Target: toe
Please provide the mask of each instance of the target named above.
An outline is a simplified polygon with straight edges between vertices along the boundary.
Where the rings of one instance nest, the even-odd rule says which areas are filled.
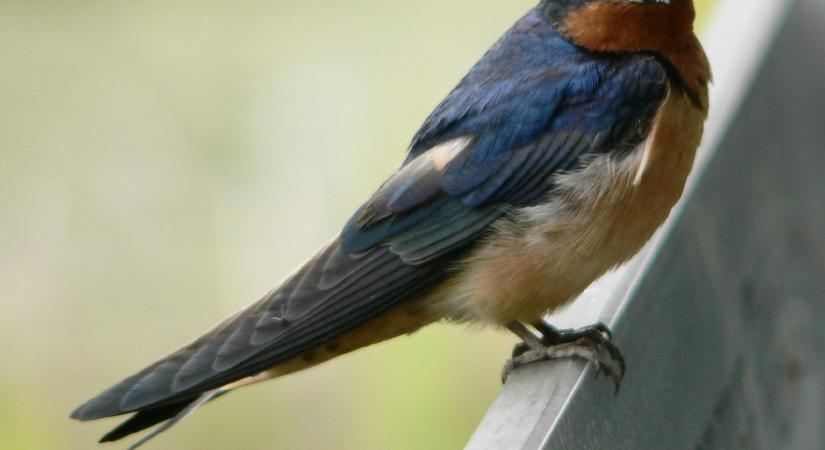
[[[521,342],[514,345],[511,353],[511,357],[514,358],[519,356],[529,350],[530,348],[526,343],[522,342]]]

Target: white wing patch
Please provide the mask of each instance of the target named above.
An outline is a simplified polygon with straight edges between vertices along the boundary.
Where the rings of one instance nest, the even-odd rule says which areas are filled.
[[[470,144],[471,140],[470,136],[461,136],[433,147],[420,157],[426,157],[432,160],[436,170],[440,172],[443,171],[447,164],[453,160],[456,156]]]

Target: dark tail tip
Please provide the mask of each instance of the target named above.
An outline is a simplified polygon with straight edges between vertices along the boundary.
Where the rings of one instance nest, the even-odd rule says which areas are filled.
[[[170,427],[185,417],[203,404],[224,394],[229,391],[216,390],[165,405],[139,411],[127,420],[105,435],[100,439],[100,443],[115,441],[134,433],[141,431],[160,423],[166,422],[136,443],[130,449],[136,448]]]
[[[188,399],[163,406],[144,410],[138,412],[109,432],[102,437],[99,442],[109,442],[118,440],[129,435],[143,430],[164,421],[174,417],[189,406],[196,398],[190,398]]]

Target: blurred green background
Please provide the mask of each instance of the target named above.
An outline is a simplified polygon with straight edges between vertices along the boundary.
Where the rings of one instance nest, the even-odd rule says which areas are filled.
[[[120,419],[81,424],[66,418],[73,408],[102,389],[174,349],[269,290],[335,234],[354,208],[398,165],[417,126],[482,53],[536,0],[389,1],[385,0],[231,1],[49,1],[5,0],[0,3],[0,201],[0,336],[4,344],[0,388],[0,449],[87,449]],[[156,449],[447,449],[461,448],[500,388],[499,371],[515,339],[504,333],[436,324],[416,334],[363,350],[303,373],[239,391],[213,403],[152,443]]]

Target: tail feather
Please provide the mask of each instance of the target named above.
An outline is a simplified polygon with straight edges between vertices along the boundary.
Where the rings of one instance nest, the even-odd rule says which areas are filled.
[[[230,391],[217,389],[196,397],[157,407],[139,411],[100,439],[100,443],[115,441],[158,424],[163,424],[128,448],[130,450],[135,450],[159,434],[165,431],[190,414],[196,409],[206,403]]]
[[[342,346],[340,351],[331,350],[313,359],[313,364],[370,343],[397,335],[395,327],[410,331],[432,321],[400,309],[401,318],[386,315],[407,300],[432,288],[446,275],[431,265],[408,265],[387,247],[379,247],[356,255],[342,252],[339,241],[335,240],[280,286],[246,309],[225,320],[195,341],[120,382],[85,403],[72,412],[71,417],[83,421],[130,413],[136,414],[103,437],[102,441],[112,441],[167,421],[137,445],[170,427],[204,403],[220,395],[240,380],[248,380],[323,344],[351,332],[356,333],[351,347]],[[389,320],[386,327],[358,333],[359,327],[379,317]]]

